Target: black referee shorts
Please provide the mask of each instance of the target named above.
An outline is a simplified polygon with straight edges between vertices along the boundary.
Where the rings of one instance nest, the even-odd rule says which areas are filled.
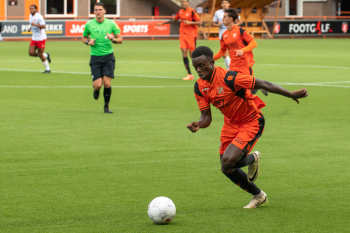
[[[113,53],[110,54],[102,56],[91,56],[90,65],[91,69],[92,79],[94,81],[105,76],[109,77],[113,79],[114,79],[115,62],[115,58]]]

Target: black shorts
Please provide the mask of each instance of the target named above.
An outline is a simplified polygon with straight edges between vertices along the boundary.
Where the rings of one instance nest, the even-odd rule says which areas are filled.
[[[91,69],[92,79],[94,81],[105,76],[109,77],[113,79],[114,79],[115,62],[115,58],[113,54],[113,53],[110,54],[102,56],[91,56],[90,65]]]

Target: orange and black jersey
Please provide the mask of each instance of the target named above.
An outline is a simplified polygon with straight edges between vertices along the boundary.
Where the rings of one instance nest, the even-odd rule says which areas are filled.
[[[200,110],[202,111],[210,108],[210,103],[221,111],[225,118],[225,122],[236,124],[250,122],[256,114],[260,113],[260,109],[267,105],[258,97],[251,94],[251,89],[254,89],[255,83],[255,77],[250,75],[246,75],[233,71],[228,71],[220,67],[215,67],[210,82],[200,79],[197,80],[194,87],[194,93]]]
[[[246,52],[245,52],[243,56],[240,57],[236,56],[236,50],[241,50],[247,46],[250,42],[255,40],[254,39],[250,33],[238,26],[234,25],[231,30],[227,30],[224,32],[220,41],[221,47],[221,49],[226,51],[228,49],[231,60],[230,66],[230,70],[236,70],[233,68],[238,67],[252,67],[254,64],[254,60],[252,51]]]
[[[180,30],[180,36],[186,36],[197,37],[197,25],[187,24],[186,24],[182,21],[186,20],[191,21],[199,21],[201,20],[198,14],[195,10],[188,6],[186,10],[182,9],[180,9],[178,13],[175,16],[175,20],[179,20],[181,19],[180,27],[179,32]]]

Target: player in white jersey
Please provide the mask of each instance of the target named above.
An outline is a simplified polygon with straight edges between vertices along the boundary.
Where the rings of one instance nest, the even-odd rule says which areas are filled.
[[[221,7],[223,8],[215,12],[213,19],[213,26],[218,26],[219,28],[219,39],[223,38],[222,37],[222,35],[227,29],[226,25],[225,27],[222,20],[224,16],[224,10],[230,8],[230,0],[222,0],[221,3]],[[230,61],[230,57],[228,51],[226,51],[225,56],[224,54],[223,58],[225,62],[226,69],[229,70]],[[238,18],[235,23],[237,26],[242,24],[242,21],[239,15]]]
[[[37,12],[37,7],[36,5],[32,5],[31,4],[30,9],[31,14],[30,15],[29,20],[31,27],[28,31],[32,31],[32,39],[29,48],[29,55],[35,57],[40,57],[45,68],[45,71],[42,73],[50,73],[51,71],[48,63],[51,63],[50,54],[48,53],[44,53],[46,40],[47,38],[45,31],[46,25],[44,20],[41,14]]]

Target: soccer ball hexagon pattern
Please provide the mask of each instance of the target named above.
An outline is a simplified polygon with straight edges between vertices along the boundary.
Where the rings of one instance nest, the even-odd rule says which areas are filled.
[[[166,224],[170,223],[173,219],[176,213],[176,209],[175,205],[172,200],[166,197],[161,196],[156,198],[151,201],[148,207],[148,214],[150,218],[154,223],[159,224]]]

